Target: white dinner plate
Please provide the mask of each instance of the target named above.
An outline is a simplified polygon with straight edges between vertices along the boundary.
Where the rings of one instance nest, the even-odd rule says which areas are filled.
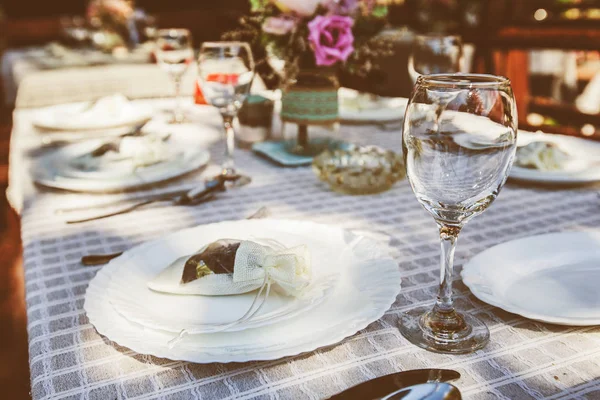
[[[134,126],[150,120],[154,114],[151,107],[130,102],[120,96],[115,95],[100,99],[96,104],[84,103],[56,105],[39,110],[32,122],[34,127],[50,131],[93,131]]]
[[[338,342],[380,318],[395,300],[400,288],[400,274],[397,263],[390,257],[385,245],[372,239],[335,227],[304,221],[274,220],[266,219],[222,222],[179,231],[163,238],[134,248],[102,268],[91,282],[86,293],[84,308],[90,321],[99,333],[116,342],[137,352],[177,360],[185,360],[199,363],[222,362],[238,362],[273,359],[294,355]],[[315,277],[316,297],[309,292],[308,297],[318,300],[309,305],[298,307],[289,314],[290,300],[273,298],[270,307],[262,316],[274,313],[275,317],[238,331],[186,335],[172,348],[167,343],[176,336],[175,328],[157,329],[149,326],[159,320],[161,325],[170,321],[179,324],[199,320],[204,309],[184,310],[170,309],[184,303],[208,306],[204,299],[172,300],[155,313],[145,313],[144,320],[133,321],[117,309],[127,301],[128,295],[114,297],[115,291],[122,290],[114,284],[129,265],[139,271],[144,267],[137,262],[156,259],[156,264],[152,260],[143,274],[148,278],[169,259],[182,255],[210,240],[227,237],[241,239],[272,238],[287,246],[303,243],[310,249]],[[227,318],[235,318],[247,304],[246,300],[230,296],[209,300],[223,302],[218,307],[226,312]],[[213,312],[211,322],[224,321],[225,316],[219,317]]]
[[[520,167],[516,165],[513,166],[510,173],[511,178],[523,181],[552,184],[580,184],[591,183],[600,181],[600,142],[569,136],[554,134],[535,133],[519,131],[517,143],[519,147],[524,146],[535,141],[542,141],[556,144],[565,152],[571,156],[572,160],[567,163],[565,169],[557,171],[544,171]]]
[[[351,89],[344,88],[340,88],[338,93],[339,99],[339,116],[341,121],[361,123],[367,123],[372,122],[376,123],[397,121],[401,122],[404,116],[408,102],[408,98],[397,98],[377,96],[365,97],[370,95],[363,94]],[[362,96],[359,101],[355,96]]]
[[[42,185],[65,190],[87,192],[112,192],[136,188],[175,178],[205,166],[210,161],[210,154],[198,143],[198,136],[192,132],[180,131],[172,134],[168,142],[172,156],[166,161],[146,167],[134,168],[129,164],[123,164],[123,171],[113,169],[102,174],[95,170],[88,173],[74,169],[71,161],[97,148],[102,144],[107,142],[107,139],[81,142],[62,147],[35,160],[32,169],[32,175],[35,182]]]
[[[463,281],[476,297],[485,302],[513,313],[532,319],[555,324],[578,326],[600,325],[600,232],[568,232],[547,234],[523,238],[507,242],[488,249],[477,255],[464,265],[462,272]]]

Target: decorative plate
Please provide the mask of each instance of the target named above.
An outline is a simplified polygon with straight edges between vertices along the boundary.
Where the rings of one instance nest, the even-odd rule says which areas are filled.
[[[310,351],[338,342],[380,318],[395,300],[400,288],[400,273],[397,263],[389,257],[386,246],[372,239],[335,227],[303,221],[277,220],[244,220],[205,225],[177,232],[166,237],[134,248],[101,269],[89,285],[84,306],[90,321],[100,333],[112,340],[137,352],[177,360],[185,360],[199,363],[222,362],[241,362],[274,359]],[[173,347],[167,343],[176,336],[175,332],[150,328],[144,324],[131,321],[117,311],[115,300],[110,294],[119,288],[113,285],[123,267],[162,252],[169,246],[172,255],[182,255],[191,250],[192,238],[198,238],[199,247],[206,240],[225,237],[242,238],[273,238],[287,245],[302,243],[308,246],[312,255],[317,285],[325,281],[326,294],[320,301],[291,316],[284,313],[262,326],[240,331],[186,335]],[[322,280],[321,277],[333,277],[332,281]],[[279,309],[274,303],[275,312]]]
[[[462,272],[462,279],[476,297],[485,302],[508,311],[532,319],[557,324],[579,326],[600,325],[600,292],[598,288],[600,280],[600,232],[566,232],[527,237],[507,242],[488,249],[477,255],[464,265]]]
[[[569,136],[554,134],[535,133],[519,131],[518,138],[518,146],[524,146],[535,141],[542,141],[556,144],[562,150],[570,155],[573,159],[565,165],[565,169],[556,171],[546,171],[524,168],[514,165],[511,170],[510,177],[518,180],[532,182],[552,184],[580,184],[591,183],[600,181],[600,142]]]
[[[171,136],[169,143],[171,157],[169,159],[151,166],[134,169],[130,164],[123,164],[123,171],[112,169],[102,174],[97,171],[84,172],[73,169],[72,161],[96,149],[111,139],[87,141],[65,146],[36,160],[32,169],[32,175],[36,183],[46,186],[65,190],[87,192],[112,192],[136,188],[175,178],[205,166],[210,161],[210,155],[198,142],[196,134],[182,131]]]

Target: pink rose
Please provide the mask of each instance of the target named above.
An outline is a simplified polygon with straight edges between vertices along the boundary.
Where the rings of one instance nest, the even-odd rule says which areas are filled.
[[[316,64],[319,66],[330,66],[339,61],[345,62],[354,50],[353,46],[354,38],[352,32],[353,19],[351,17],[334,15],[327,16],[316,16],[308,25],[310,31],[308,39],[312,47],[315,54]]]
[[[281,17],[268,17],[264,22],[262,26],[262,30],[266,33],[277,35],[284,35],[290,33],[296,26],[296,20],[291,18]]]
[[[320,4],[328,2],[330,0],[272,0],[275,5],[283,12],[292,12],[297,14],[301,16],[310,16],[314,14]]]

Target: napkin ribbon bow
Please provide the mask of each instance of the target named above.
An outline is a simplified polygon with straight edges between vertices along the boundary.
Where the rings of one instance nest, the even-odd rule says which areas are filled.
[[[297,296],[310,283],[311,275],[310,257],[306,246],[299,246],[292,248],[287,248],[273,240],[261,240],[265,245],[252,241],[242,241],[236,255],[233,277],[234,283],[248,283],[254,281],[264,280],[267,285],[273,283],[284,293],[289,296]]]

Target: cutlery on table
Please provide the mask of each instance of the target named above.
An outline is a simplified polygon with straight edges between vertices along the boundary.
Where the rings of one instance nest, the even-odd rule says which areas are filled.
[[[183,189],[179,189],[161,193],[132,197],[128,197],[117,200],[88,205],[84,205],[69,207],[55,209],[54,213],[58,215],[63,214],[92,210],[93,209],[99,209],[110,208],[115,206],[151,200],[168,199],[183,195],[196,188],[196,186],[192,187],[187,187]]]
[[[223,175],[219,175],[214,178],[206,182],[204,186],[200,188],[195,188],[183,194],[173,196],[157,197],[144,200],[117,211],[86,218],[66,221],[67,224],[73,224],[87,222],[106,218],[131,212],[142,207],[155,203],[162,202],[171,202],[176,205],[197,205],[210,199],[218,192],[222,192],[226,190],[226,183],[231,182],[233,186],[238,186],[242,183],[238,182],[243,180],[243,185],[248,182],[250,178],[239,175],[229,176]]]
[[[433,383],[427,383],[410,386],[389,394],[380,399],[382,400],[459,400],[463,400],[460,391],[453,385],[443,382],[435,382]]]
[[[444,382],[460,378],[460,374],[456,371],[443,369],[421,369],[417,370],[404,371],[387,375],[361,383],[331,397],[330,400],[359,399],[380,399],[401,389],[420,384]]]
[[[113,253],[101,255],[89,255],[81,257],[81,263],[86,266],[95,266],[105,264],[111,260],[118,257],[124,253],[122,252]],[[260,219],[267,218],[270,214],[270,213],[267,207],[262,207],[257,211],[245,219]]]

